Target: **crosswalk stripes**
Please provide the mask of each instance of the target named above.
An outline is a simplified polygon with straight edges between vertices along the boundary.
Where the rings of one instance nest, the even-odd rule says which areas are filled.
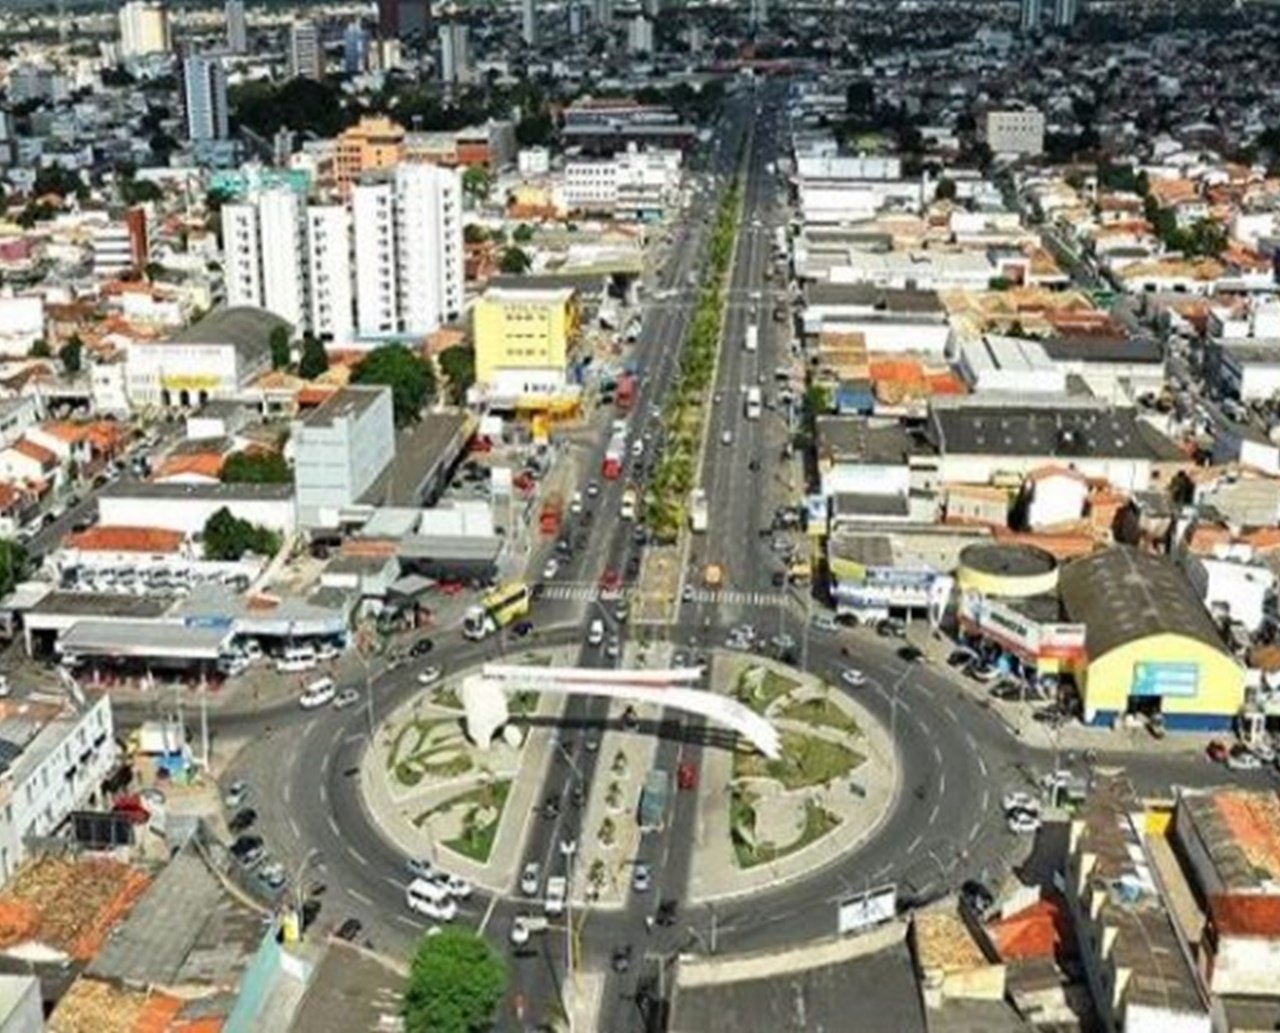
[[[691,605],[730,605],[754,607],[771,607],[787,605],[789,598],[785,593],[731,590],[697,590],[684,600]],[[601,591],[597,586],[581,584],[549,584],[542,589],[541,596],[547,600],[566,602],[594,602],[601,598]],[[634,593],[623,591],[628,597]]]

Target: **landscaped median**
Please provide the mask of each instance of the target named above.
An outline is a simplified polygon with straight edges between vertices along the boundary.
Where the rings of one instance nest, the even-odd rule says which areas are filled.
[[[694,485],[702,443],[705,409],[715,370],[723,320],[725,286],[741,215],[742,195],[737,181],[721,199],[711,237],[708,260],[696,306],[683,344],[677,377],[666,401],[663,414],[665,436],[662,451],[646,493],[645,506],[646,522],[654,539],[662,544],[676,541],[685,523],[687,499]]]

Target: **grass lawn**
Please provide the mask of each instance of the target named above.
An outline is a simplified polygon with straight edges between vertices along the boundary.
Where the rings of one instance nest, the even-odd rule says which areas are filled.
[[[396,733],[387,757],[387,766],[399,783],[410,788],[419,784],[427,774],[437,777],[452,777],[470,770],[472,762],[465,753],[434,764],[431,758],[452,749],[462,748],[462,744],[438,742],[440,730],[456,727],[456,721],[449,719],[418,719],[408,721]]]
[[[773,861],[798,851],[827,834],[838,826],[841,820],[838,816],[812,801],[806,801],[804,826],[799,837],[791,843],[782,846],[766,843],[760,844],[755,848],[735,837],[734,842],[735,854],[740,867],[747,868]]]
[[[770,761],[757,752],[741,750],[734,754],[733,778],[769,778],[778,781],[789,791],[824,784],[847,775],[865,762],[865,757],[844,745],[793,732],[783,732],[781,738],[782,758],[776,761]]]
[[[762,715],[773,701],[798,687],[799,683],[794,680],[778,674],[770,669],[750,667],[739,675],[735,696],[740,701]]]
[[[511,785],[510,780],[501,780],[477,788],[451,800],[438,809],[464,808],[466,812],[463,822],[463,831],[459,837],[443,842],[444,846],[462,855],[482,863],[487,863]],[[493,809],[493,819],[481,825],[474,819],[480,810]],[[432,812],[428,812],[417,819],[414,823],[420,826]]]
[[[781,718],[804,722],[809,725],[827,727],[854,736],[861,735],[857,721],[829,698],[821,697],[802,701],[796,701],[785,704],[776,714]]]

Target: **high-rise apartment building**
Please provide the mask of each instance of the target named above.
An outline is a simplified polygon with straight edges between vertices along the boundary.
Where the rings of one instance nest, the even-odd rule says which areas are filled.
[[[470,81],[471,75],[468,25],[452,21],[441,24],[439,28],[440,54],[440,79],[447,84],[464,84]]]
[[[1020,28],[1023,33],[1036,31],[1040,28],[1042,17],[1042,0],[1021,0],[1020,9]]]
[[[168,52],[172,46],[171,32],[168,11],[164,4],[155,0],[130,0],[119,9],[120,53],[122,58],[141,57],[149,54]]]
[[[362,24],[357,20],[353,20],[346,26],[343,36],[343,72],[350,75],[358,75],[366,70],[368,62],[368,39]]]
[[[395,193],[392,182],[384,180],[359,182],[351,188],[350,201],[353,227],[354,277],[357,333],[363,337],[380,337],[397,333],[401,326],[397,272]]]
[[[654,47],[654,37],[653,22],[643,14],[636,14],[628,24],[627,49],[630,54],[652,54]]]
[[[536,0],[522,0],[521,7],[521,32],[524,43],[529,46],[534,46],[537,42]]]
[[[323,77],[324,67],[324,56],[317,22],[298,18],[291,23],[289,38],[289,72],[292,77],[318,80]]]
[[[355,327],[351,245],[351,214],[344,205],[313,205],[306,209],[306,233],[309,309],[309,328],[314,335],[325,341],[347,342],[352,339]]]
[[[396,235],[401,317],[405,333],[428,333],[459,314],[463,305],[462,195],[460,170],[428,165],[402,164],[395,171]]]
[[[378,0],[378,35],[380,40],[403,39],[414,36],[425,37],[429,30],[431,21],[431,9],[429,0]]]
[[[767,23],[769,16],[768,0],[750,0],[749,15],[749,22],[754,27],[759,27]]]
[[[1054,27],[1058,29],[1069,29],[1073,27],[1079,13],[1079,0],[1054,0],[1053,13],[1053,19]]]
[[[356,125],[343,131],[336,139],[333,160],[333,183],[344,196],[354,181],[365,173],[393,167],[403,158],[405,130],[400,124],[381,116],[363,117]]]
[[[299,332],[310,328],[310,311],[307,298],[306,239],[306,215],[302,197],[289,187],[262,190],[242,202],[224,204],[222,211],[224,250],[224,272],[228,305],[247,305],[266,309],[286,320]]]
[[[233,54],[244,54],[247,50],[247,27],[244,0],[226,0],[224,10],[225,14],[227,50]]]
[[[191,54],[183,60],[183,96],[188,138],[192,143],[227,139],[229,135],[226,74],[220,56],[215,54]]]

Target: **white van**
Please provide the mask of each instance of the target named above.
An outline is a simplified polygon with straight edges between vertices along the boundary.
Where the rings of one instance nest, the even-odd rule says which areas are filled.
[[[599,646],[603,643],[604,637],[604,624],[601,619],[597,618],[590,623],[587,641],[590,646]]]
[[[299,700],[302,709],[314,709],[327,705],[332,702],[336,694],[336,686],[332,678],[322,677],[310,683],[305,690]]]
[[[314,669],[317,665],[317,658],[314,649],[308,646],[288,647],[276,662],[276,669],[281,673],[299,673]]]
[[[556,876],[548,879],[544,901],[544,913],[548,916],[558,916],[564,912],[567,894],[567,879],[563,876]]]
[[[412,881],[406,888],[406,904],[409,909],[437,921],[450,922],[457,916],[457,905],[445,887],[437,883],[419,878]]]

